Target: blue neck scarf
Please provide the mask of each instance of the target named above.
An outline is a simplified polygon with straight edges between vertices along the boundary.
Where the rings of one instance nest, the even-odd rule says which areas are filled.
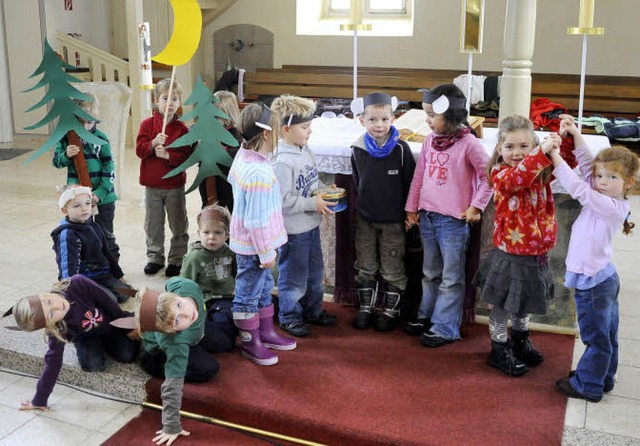
[[[365,147],[367,151],[372,157],[377,158],[384,158],[388,156],[394,148],[400,139],[400,135],[397,129],[393,126],[391,126],[388,138],[382,147],[378,147],[377,141],[366,132],[364,136]]]

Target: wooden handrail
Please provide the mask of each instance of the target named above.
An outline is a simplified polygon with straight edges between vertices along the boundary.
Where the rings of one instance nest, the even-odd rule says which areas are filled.
[[[129,86],[129,63],[111,54],[61,32],[58,32],[57,37],[60,47],[60,52],[65,61],[72,65],[76,65],[76,57],[79,58],[80,66],[90,68],[91,76],[93,82],[110,81],[120,82]]]

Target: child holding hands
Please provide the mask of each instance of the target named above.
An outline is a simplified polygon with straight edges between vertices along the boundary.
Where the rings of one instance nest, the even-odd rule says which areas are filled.
[[[337,319],[322,309],[324,272],[320,235],[320,224],[323,216],[332,212],[329,208],[330,202],[325,201],[320,194],[313,193],[324,186],[319,179],[314,156],[307,146],[311,131],[311,122],[315,109],[315,105],[312,100],[283,94],[272,102],[272,109],[280,121],[281,139],[278,145],[273,167],[279,184],[282,197],[282,212],[288,239],[286,243],[278,249],[278,283],[279,319],[280,327],[288,333],[299,337],[308,335],[310,331],[306,324],[326,326],[335,325]]]
[[[462,320],[465,289],[465,271],[466,253],[470,238],[470,225],[480,222],[481,214],[491,197],[491,188],[486,175],[487,155],[483,146],[471,133],[467,123],[466,97],[454,84],[445,84],[424,91],[422,105],[427,115],[427,122],[432,131],[424,141],[406,203],[407,227],[419,224],[424,253],[423,270],[423,294],[418,313],[418,318],[412,325],[412,330],[423,330],[419,340],[428,347],[440,347],[459,339]]]
[[[169,252],[167,258],[168,264],[164,274],[169,277],[180,274],[183,256],[188,252],[188,224],[184,186],[186,182],[186,172],[164,179],[163,177],[172,170],[185,162],[191,153],[191,147],[185,146],[166,149],[172,142],[188,132],[187,128],[178,118],[177,111],[181,104],[182,90],[180,84],[175,81],[169,98],[170,79],[164,79],[158,82],[154,90],[154,102],[158,109],[152,116],[144,120],[141,124],[136,143],[136,154],[141,159],[140,172],[140,184],[145,187],[145,223],[147,264],[144,268],[145,274],[153,275],[165,266],[165,212],[167,217],[172,235]],[[167,112],[167,124],[163,134],[163,122],[165,111]]]
[[[553,132],[540,146],[530,120],[521,116],[513,115],[505,118],[499,124],[496,148],[489,167],[491,180],[494,187],[495,219],[493,238],[494,247],[481,263],[473,282],[482,289],[480,298],[492,306],[489,317],[489,329],[492,347],[487,363],[512,377],[520,376],[528,371],[528,366],[536,366],[543,362],[543,357],[532,345],[529,339],[529,319],[531,313],[546,314],[549,302],[554,296],[553,278],[549,266],[548,252],[555,246],[557,230],[553,197],[550,185],[551,177],[551,161],[547,155],[561,145],[561,137]],[[508,337],[508,320],[510,315],[512,324],[511,341]]]
[[[278,363],[278,357],[268,349],[291,350],[297,348],[295,340],[278,335],[273,329],[273,316],[274,312],[271,295],[274,283],[271,268],[275,265],[276,249],[286,243],[287,235],[282,216],[282,200],[277,179],[269,159],[277,143],[278,123],[267,106],[260,104],[251,104],[242,111],[240,129],[245,142],[236,155],[229,174],[235,200],[230,232],[230,247],[236,254],[238,272],[236,278],[235,295],[233,303],[233,316],[235,324],[240,331],[243,355],[256,364],[268,366]]]
[[[566,262],[565,286],[574,290],[581,340],[587,346],[574,372],[556,382],[556,389],[568,397],[584,399],[590,402],[599,402],[605,393],[613,391],[618,364],[618,337],[619,309],[618,298],[620,283],[615,267],[611,262],[612,240],[616,231],[622,226],[624,235],[629,235],[634,225],[629,221],[630,209],[627,193],[634,183],[639,169],[639,158],[623,146],[613,146],[598,153],[595,158],[569,115],[561,115],[560,134],[568,133],[574,138],[575,152],[583,180],[564,162],[557,149],[550,152],[554,168],[553,174],[568,193],[582,205],[581,213],[573,224]]]

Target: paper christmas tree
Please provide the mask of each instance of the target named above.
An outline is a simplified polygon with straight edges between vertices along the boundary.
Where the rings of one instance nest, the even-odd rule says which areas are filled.
[[[214,105],[218,100],[198,76],[193,92],[184,105],[193,105],[193,109],[182,117],[181,121],[188,121],[193,119],[197,122],[191,127],[189,132],[174,141],[168,148],[197,144],[196,148],[188,159],[182,164],[164,176],[164,179],[178,174],[197,163],[200,163],[198,173],[192,184],[186,193],[194,191],[205,178],[213,176],[226,177],[219,169],[218,164],[230,166],[233,160],[221,144],[237,148],[238,142],[234,136],[226,130],[217,118],[229,119],[230,118]]]
[[[38,83],[25,92],[47,87],[46,92],[41,100],[25,112],[30,112],[51,102],[47,115],[37,123],[24,128],[29,131],[45,125],[58,118],[58,122],[52,134],[44,144],[31,156],[26,160],[25,164],[34,160],[50,149],[70,131],[74,131],[82,139],[90,143],[100,145],[107,144],[105,141],[86,130],[78,118],[87,121],[96,120],[73,101],[75,99],[91,101],[91,97],[84,94],[74,87],[71,83],[81,81],[68,74],[65,70],[73,67],[62,60],[45,39],[44,46],[43,58],[39,66],[30,77],[42,76]]]

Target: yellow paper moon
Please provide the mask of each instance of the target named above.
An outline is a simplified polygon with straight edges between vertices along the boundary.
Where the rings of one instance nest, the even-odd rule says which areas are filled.
[[[172,36],[164,49],[157,55],[151,58],[155,61],[167,65],[175,66],[182,65],[188,62],[198,48],[202,29],[202,15],[201,10],[196,0],[170,0],[174,14],[174,23]]]

